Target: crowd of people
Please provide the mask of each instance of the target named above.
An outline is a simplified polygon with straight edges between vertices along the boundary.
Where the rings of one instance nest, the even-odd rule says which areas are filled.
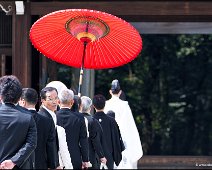
[[[107,101],[105,97],[101,94],[97,94],[92,99],[87,96],[80,97],[75,95],[72,90],[65,87],[58,89],[54,84],[49,84],[40,91],[40,95],[34,88],[23,88],[18,78],[13,75],[0,77],[0,169],[101,169],[136,169],[138,160],[142,157],[143,153],[139,135],[128,102],[123,100],[124,94],[117,79],[112,82],[110,91],[111,99]],[[35,109],[40,96],[41,104],[38,111]],[[94,114],[91,113],[94,107]]]

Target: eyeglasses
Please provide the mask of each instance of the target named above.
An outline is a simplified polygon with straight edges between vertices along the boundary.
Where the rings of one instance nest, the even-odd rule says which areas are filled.
[[[46,101],[48,101],[53,102],[58,101],[58,97],[54,99],[48,98],[47,96]]]

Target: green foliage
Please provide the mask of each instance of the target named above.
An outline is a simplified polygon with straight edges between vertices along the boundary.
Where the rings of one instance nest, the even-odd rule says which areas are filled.
[[[72,76],[72,68],[68,66],[57,63],[58,67],[57,72],[58,81],[59,81],[63,82],[69,89],[71,86],[72,78],[71,74]]]
[[[212,155],[212,81],[211,77],[212,73],[212,35],[142,35],[144,44],[141,54],[132,62],[119,68],[96,71],[96,93],[102,93],[108,98],[110,97],[108,92],[112,79],[119,79],[121,87],[126,94],[140,133],[142,143],[145,154],[158,155]]]

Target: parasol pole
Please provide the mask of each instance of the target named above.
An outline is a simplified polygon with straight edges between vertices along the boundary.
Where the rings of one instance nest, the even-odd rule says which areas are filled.
[[[86,48],[88,41],[85,40],[87,40],[87,37],[83,37],[86,38],[84,41],[84,48],[83,52],[82,63],[80,71],[79,85],[78,92],[78,96],[81,97],[81,89],[83,77],[84,71],[84,57],[85,59]],[[86,27],[85,32],[88,33],[88,29],[89,23],[87,20],[86,24]]]
[[[83,52],[82,63],[80,71],[79,83],[78,92],[78,96],[81,97],[81,89],[83,77],[84,71],[84,61],[86,48],[87,42],[84,42],[84,48]]]

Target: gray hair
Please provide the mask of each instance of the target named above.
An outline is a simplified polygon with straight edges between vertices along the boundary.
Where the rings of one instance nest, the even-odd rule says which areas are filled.
[[[85,96],[82,96],[81,99],[81,111],[85,113],[89,110],[92,105],[92,101],[89,97]]]
[[[75,99],[74,98],[74,94],[72,90],[68,89],[63,89],[58,95],[59,99],[62,104],[69,104],[71,100]]]

